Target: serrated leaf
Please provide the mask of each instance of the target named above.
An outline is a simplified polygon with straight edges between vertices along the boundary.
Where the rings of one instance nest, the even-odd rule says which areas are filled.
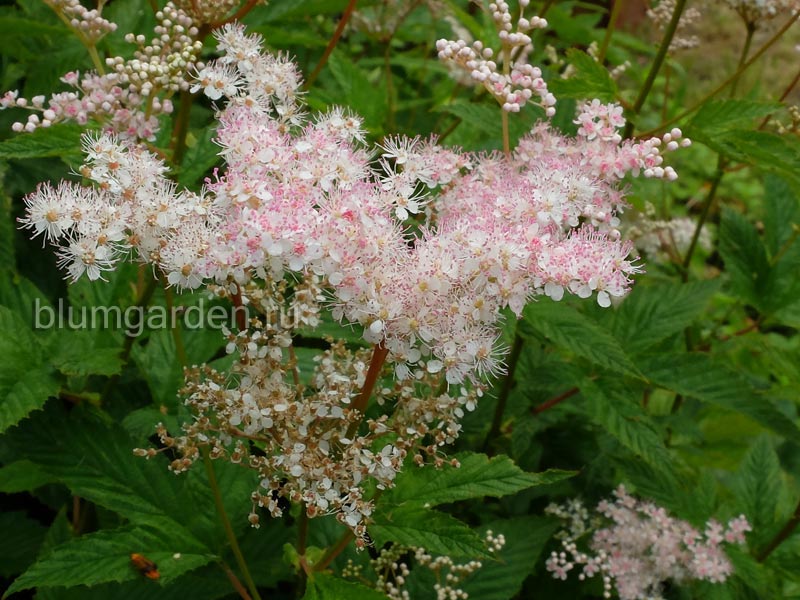
[[[611,371],[640,378],[640,372],[623,349],[620,343],[607,331],[573,308],[562,302],[552,302],[548,300],[537,301],[526,306],[520,332],[524,335],[528,327],[549,339],[556,345]]]
[[[47,473],[33,462],[26,460],[19,460],[0,467],[0,492],[7,493],[29,492],[49,483],[56,481],[55,478]]]
[[[162,525],[170,519],[173,536],[180,539],[193,540],[193,536],[188,530],[192,522],[198,520],[200,511],[194,510],[187,513],[186,506],[194,506],[184,488],[186,481],[177,478],[167,470],[165,461],[159,458],[148,461],[133,455],[134,443],[121,427],[109,421],[93,410],[84,406],[76,407],[67,414],[60,406],[52,405],[35,419],[25,422],[7,436],[11,445],[21,454],[66,485],[74,494],[120,514],[135,523],[146,524],[155,521]]]
[[[45,363],[39,343],[30,330],[13,312],[4,306],[0,306],[0,355],[3,359],[0,363],[0,433],[18,423],[32,412],[43,407],[48,398],[58,394],[60,386],[51,368]]]
[[[327,65],[342,93],[336,99],[339,103],[346,104],[364,118],[365,126],[373,132],[383,129],[387,109],[385,85],[385,80],[381,79],[377,84],[371,81],[366,73],[343,52],[334,51],[331,55]]]
[[[800,440],[800,430],[794,422],[781,412],[766,398],[758,394],[741,374],[718,363],[705,353],[688,353],[684,354],[656,355],[641,359],[639,367],[653,383],[679,394],[695,398],[745,415],[764,426],[790,439]]]
[[[589,417],[626,448],[641,458],[652,467],[670,474],[673,472],[673,459],[664,444],[662,435],[652,420],[641,408],[636,398],[626,396],[618,390],[608,386],[603,386],[586,379],[580,386],[582,395],[586,398],[586,410]]]
[[[748,535],[752,545],[758,547],[770,539],[778,517],[777,512],[779,500],[783,492],[784,485],[778,457],[766,436],[760,436],[749,450],[742,463],[735,482],[737,502],[753,528],[753,532]]]
[[[382,502],[400,504],[405,502],[429,506],[486,496],[499,497],[511,494],[534,486],[550,484],[574,476],[576,472],[552,470],[541,473],[528,473],[520,469],[508,456],[498,456],[491,458],[484,454],[469,453],[454,456],[460,461],[460,467],[455,468],[447,464],[440,469],[412,466],[404,470],[397,478],[396,486],[383,498]]]
[[[737,99],[730,99],[726,100],[711,101],[704,104],[691,120],[687,127],[690,136],[700,141],[736,127],[745,126],[756,119],[764,117],[780,109],[782,105],[778,103],[759,102]]]
[[[102,336],[86,330],[59,330],[53,343],[54,347],[50,360],[55,367],[63,374],[76,376],[97,375],[111,376],[121,372],[123,364],[121,356],[122,347],[117,345],[109,346],[100,345],[104,342],[115,342],[111,336]]]
[[[719,281],[713,280],[682,284],[659,284],[651,286],[637,285],[625,299],[614,315],[612,330],[615,336],[622,342],[628,353],[638,353],[685,329],[700,315],[719,286]]]
[[[374,514],[374,523],[368,527],[368,531],[379,547],[388,542],[392,542],[404,545],[424,548],[430,553],[461,558],[489,558],[484,541],[464,523],[444,513],[419,506],[405,504],[397,507],[383,507]]]
[[[308,580],[303,600],[386,600],[386,596],[377,590],[324,573],[314,573]]]
[[[550,83],[553,93],[558,97],[581,99],[592,99],[596,98],[604,102],[614,102],[616,98],[616,84],[605,67],[585,52],[573,48],[567,51],[567,60],[575,69],[574,73],[567,79],[553,79]]]
[[[0,142],[0,159],[25,159],[51,157],[81,156],[81,144],[80,137],[84,128],[71,125],[56,125],[48,128],[39,128],[32,133],[24,133]]]
[[[507,600],[517,596],[526,577],[535,569],[539,557],[550,539],[560,526],[558,522],[541,517],[527,516],[506,520],[492,522],[483,526],[482,531],[491,530],[494,536],[501,534],[505,537],[505,545],[495,556],[496,560],[483,562],[482,566],[460,586],[472,598],[483,600]]]
[[[101,531],[84,535],[54,548],[49,554],[36,562],[22,575],[13,582],[7,594],[26,589],[59,586],[93,585],[110,582],[120,582],[143,577],[131,564],[131,553],[140,553],[157,564],[161,582],[167,583],[184,573],[208,563],[215,558],[213,554],[208,553],[203,546],[188,542],[175,534],[170,521],[164,521],[162,528],[135,526],[127,526],[113,531]]]
[[[793,225],[800,225],[800,204],[791,187],[786,181],[775,176],[767,176],[764,182],[764,237],[767,248],[771,256],[775,256],[793,235]]]
[[[178,173],[178,181],[181,186],[191,187],[201,182],[204,175],[215,165],[219,163],[220,159],[219,153],[221,149],[214,141],[216,131],[212,128],[207,128],[201,132],[201,138],[194,138],[194,144],[188,147],[180,169]]]
[[[753,165],[766,172],[773,173],[798,181],[798,165],[800,165],[800,146],[788,137],[765,131],[742,130],[738,129],[722,132],[703,140],[705,144],[714,150],[743,163]]]
[[[723,208],[719,233],[719,250],[725,264],[726,271],[730,277],[732,288],[747,301],[757,307],[762,307],[764,295],[771,268],[763,245],[754,226],[742,215],[730,208]]]

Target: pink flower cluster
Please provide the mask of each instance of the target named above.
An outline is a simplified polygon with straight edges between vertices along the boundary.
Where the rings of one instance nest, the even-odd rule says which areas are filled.
[[[660,143],[674,150],[679,131],[642,143],[623,142],[610,130],[623,124],[618,107],[589,103],[577,115],[583,131],[576,140],[564,137],[543,122],[521,141],[513,156],[461,153],[419,139],[386,139],[376,169],[362,144],[361,120],[337,108],[309,122],[301,118],[298,94],[300,76],[290,61],[262,53],[260,36],[246,34],[242,25],[229,25],[215,33],[224,57],[199,71],[197,87],[214,99],[229,98],[218,115],[217,144],[228,168],[210,180],[199,194],[178,190],[165,176],[164,164],[145,150],[107,135],[87,139],[85,175],[99,185],[99,191],[65,183],[55,189],[46,184],[28,198],[23,225],[59,244],[62,263],[74,280],[85,272],[93,280],[134,249],[140,259],[158,265],[173,286],[194,289],[207,282],[246,284],[254,279],[280,280],[286,271],[320,278],[329,292],[329,306],[337,320],[362,327],[365,340],[385,346],[400,378],[442,372],[451,385],[501,370],[496,327],[505,306],[519,316],[528,300],[543,293],[558,301],[567,291],[584,298],[595,294],[601,307],[625,294],[639,268],[630,256],[632,244],[619,241],[617,212],[625,206],[618,182],[628,171],[672,178],[675,172],[661,167]]]
[[[581,566],[580,580],[598,575],[603,576],[606,599],[611,597],[612,584],[621,600],[647,600],[661,597],[660,590],[668,579],[677,583],[691,579],[722,583],[734,570],[724,551],[723,542],[731,544],[745,544],[745,533],[752,530],[744,515],[731,519],[725,527],[713,519],[708,521],[702,533],[687,522],[670,517],[666,510],[651,503],[638,500],[627,493],[623,485],[614,492],[614,501],[600,501],[596,511],[610,523],[605,526],[594,530],[589,545],[591,553],[579,550],[576,541],[590,529],[587,523],[589,514],[580,503],[573,502],[565,507],[557,506],[548,507],[548,513],[570,520],[569,529],[562,535],[562,552],[553,552],[546,562],[546,568],[557,578],[564,580],[572,569]]]

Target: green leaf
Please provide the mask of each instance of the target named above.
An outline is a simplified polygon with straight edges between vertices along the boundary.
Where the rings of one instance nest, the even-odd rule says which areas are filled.
[[[794,235],[793,225],[800,225],[800,205],[796,196],[786,181],[774,176],[767,176],[764,183],[764,239],[770,255],[774,257],[790,239]]]
[[[609,386],[601,385],[590,380],[584,380],[580,386],[582,395],[586,398],[586,410],[589,417],[630,451],[639,456],[653,468],[671,473],[673,460],[663,441],[662,435],[652,420],[641,408],[636,398],[625,396],[621,391]]]
[[[553,79],[550,83],[553,93],[558,97],[582,99],[592,99],[596,98],[604,102],[614,102],[616,98],[616,84],[605,67],[585,52],[573,48],[567,51],[567,60],[574,67],[575,71],[568,79]]]
[[[655,355],[641,359],[639,366],[652,382],[671,391],[741,413],[773,431],[793,440],[800,440],[800,430],[794,422],[781,412],[766,398],[756,393],[748,382],[740,373],[716,362],[705,353],[687,353],[685,354]]]
[[[166,461],[159,457],[148,461],[133,455],[135,444],[121,427],[111,422],[95,411],[84,406],[77,407],[67,413],[59,405],[51,405],[35,419],[28,420],[8,435],[9,443],[21,454],[66,485],[74,494],[115,512],[137,524],[157,523],[162,526],[169,521],[172,534],[178,539],[194,540],[190,532],[191,523],[200,519],[200,510],[187,511],[186,507],[194,505],[185,489],[185,478],[179,479],[167,470]]]
[[[340,90],[340,94],[336,98],[337,102],[347,105],[364,118],[366,128],[373,132],[382,130],[387,110],[385,83],[383,78],[376,82],[372,82],[366,72],[351,60],[344,52],[334,51],[331,55],[327,65]]]
[[[778,518],[778,502],[784,491],[784,485],[778,457],[766,436],[761,436],[756,441],[743,460],[735,482],[737,502],[754,529],[748,536],[753,545],[760,546],[770,539]]]
[[[121,346],[115,344],[108,346],[102,343],[115,341],[110,336],[102,337],[93,332],[82,330],[67,330],[63,329],[58,331],[54,344],[55,348],[51,360],[54,366],[62,373],[69,375],[83,376],[88,375],[99,375],[112,376],[121,372],[123,364],[120,354],[122,350]]]
[[[31,133],[20,134],[12,138],[0,142],[0,159],[25,159],[51,157],[80,157],[81,151],[81,144],[80,137],[83,130],[80,126],[60,124],[47,128],[40,128]]]
[[[379,548],[389,542],[416,547],[421,547],[434,554],[444,555],[461,558],[488,558],[488,554],[483,540],[464,523],[444,513],[420,506],[406,504],[395,507],[382,507],[374,516],[374,522],[368,529]]]
[[[798,165],[800,165],[800,146],[788,137],[765,131],[741,130],[736,129],[720,133],[701,141],[712,149],[740,162],[753,165],[766,172],[773,173],[798,181]]]
[[[131,564],[131,553],[140,553],[157,564],[161,582],[168,583],[180,575],[210,562],[215,557],[200,546],[194,545],[175,535],[170,522],[166,520],[161,528],[133,526],[127,526],[116,530],[91,533],[72,540],[53,549],[50,553],[33,564],[26,572],[13,582],[7,593],[38,587],[93,585],[109,582],[120,582],[143,577]]]
[[[520,331],[524,336],[531,329],[551,340],[554,344],[590,361],[595,364],[615,372],[640,378],[640,372],[623,349],[619,342],[608,332],[587,317],[565,303],[543,300],[528,304],[525,309]]]
[[[486,454],[468,453],[454,456],[460,461],[460,467],[454,468],[448,464],[438,470],[431,467],[408,467],[397,478],[396,485],[381,501],[397,504],[406,502],[431,506],[473,498],[505,496],[535,486],[550,484],[574,476],[576,472],[552,470],[541,473],[527,473],[520,469],[508,456],[497,456],[490,459]]]
[[[506,600],[517,597],[527,576],[535,569],[539,557],[552,536],[560,526],[558,522],[540,517],[528,516],[488,523],[481,528],[484,532],[491,530],[495,536],[502,533],[506,542],[502,549],[495,556],[497,560],[483,562],[480,569],[459,586],[473,598],[484,600]]]
[[[48,530],[38,522],[28,517],[25,512],[17,511],[5,511],[0,514],[0,530],[3,534],[0,538],[0,577],[7,578],[22,572],[35,560],[39,548]]]
[[[614,314],[612,331],[629,353],[639,353],[671,336],[681,332],[700,315],[719,286],[719,282],[715,280],[683,284],[660,284],[649,286],[636,285]]]
[[[0,433],[18,423],[32,412],[42,408],[49,397],[57,395],[60,387],[50,367],[45,364],[40,346],[30,329],[8,308],[0,305],[0,355],[3,359],[0,363]]]
[[[9,493],[30,492],[42,486],[55,481],[55,478],[47,473],[33,462],[26,460],[18,460],[0,468],[0,492]]]
[[[324,573],[315,573],[309,578],[303,600],[386,600],[386,596],[377,590]]]
[[[688,134],[694,139],[701,141],[720,133],[734,128],[746,126],[755,119],[762,118],[780,109],[782,105],[778,103],[757,102],[748,100],[730,99],[729,100],[711,101],[704,104],[691,120],[687,127]]]
[[[771,268],[763,245],[754,226],[735,210],[726,207],[723,209],[719,233],[719,251],[725,263],[726,271],[730,277],[732,288],[749,303],[759,308],[764,305],[764,293]]]

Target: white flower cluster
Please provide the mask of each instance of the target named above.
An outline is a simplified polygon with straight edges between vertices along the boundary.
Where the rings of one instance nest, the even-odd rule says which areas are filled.
[[[788,16],[795,11],[800,9],[800,2],[797,0],[722,0],[729,6],[739,14],[749,26],[757,26],[768,20],[782,16]]]
[[[93,46],[107,34],[116,30],[117,25],[103,18],[100,9],[88,9],[81,4],[79,0],[44,0],[78,36],[82,43],[88,46]]]

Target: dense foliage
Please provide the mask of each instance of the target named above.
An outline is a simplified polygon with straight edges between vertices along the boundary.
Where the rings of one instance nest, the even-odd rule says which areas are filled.
[[[800,597],[800,337],[800,112],[795,108],[799,6],[795,0],[662,0],[646,6],[637,2],[401,0],[114,1],[39,0],[0,6],[0,97],[0,566],[6,597],[48,600],[165,598],[444,599],[580,598],[751,599]]]

